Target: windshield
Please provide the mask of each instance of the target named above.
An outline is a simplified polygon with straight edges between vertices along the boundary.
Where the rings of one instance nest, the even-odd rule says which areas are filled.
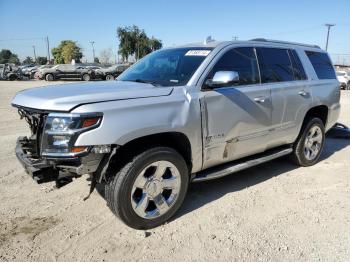
[[[130,81],[150,83],[154,85],[165,86],[178,86],[187,84],[187,83],[197,69],[212,49],[210,48],[176,48],[172,49],[165,49],[152,53],[141,60],[118,77],[118,81]]]

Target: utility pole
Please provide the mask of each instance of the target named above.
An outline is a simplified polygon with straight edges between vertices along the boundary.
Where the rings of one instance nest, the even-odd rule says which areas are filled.
[[[335,26],[335,24],[325,24],[325,25],[327,28],[327,33],[326,48],[326,52],[328,48],[329,39],[329,35],[331,27]]]
[[[50,63],[50,54],[49,39],[47,35],[46,39],[47,51],[47,58],[49,65]]]
[[[91,46],[92,44],[93,58],[93,63],[95,63],[95,53],[94,44],[95,42],[94,41],[90,41]]]
[[[238,37],[237,36],[233,36],[232,39],[232,40],[237,41],[238,39]]]
[[[35,62],[36,64],[37,61],[35,47],[35,45],[31,46],[33,47],[34,56]]]

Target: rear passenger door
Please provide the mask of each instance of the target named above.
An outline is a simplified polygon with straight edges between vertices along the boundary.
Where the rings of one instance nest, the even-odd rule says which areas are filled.
[[[304,116],[312,101],[310,93],[310,87],[308,83],[306,75],[298,55],[296,51],[292,49],[280,48],[274,48],[262,47],[257,49],[257,53],[259,64],[262,85],[267,85],[271,88],[272,108],[272,122],[270,131],[273,137],[268,142],[268,147],[273,147],[293,142],[297,135],[301,116]]]
[[[271,113],[272,107],[270,93],[270,89],[268,85],[264,86],[260,85],[259,71],[256,56],[255,49],[251,47],[240,47],[227,50],[218,60],[210,71],[206,79],[212,79],[215,73],[219,71],[236,71],[239,75],[239,83],[231,86],[217,88],[203,91],[204,98],[201,101],[203,125],[204,149],[204,168],[240,158],[245,156],[264,151],[266,147],[266,143],[269,139],[269,130],[271,126]]]

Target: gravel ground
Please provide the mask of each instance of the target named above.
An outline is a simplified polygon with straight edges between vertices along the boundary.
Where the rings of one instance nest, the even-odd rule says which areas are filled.
[[[103,198],[95,191],[85,203],[82,199],[88,194],[89,184],[87,177],[83,177],[58,190],[53,188],[53,184],[38,185],[25,173],[14,155],[16,137],[29,133],[25,121],[19,120],[16,110],[10,107],[10,101],[16,92],[23,89],[48,84],[40,81],[6,82],[2,80],[0,84],[0,160],[2,164],[0,171],[0,261],[258,261],[349,261],[350,253],[350,181],[349,172],[350,140],[340,139],[327,139],[321,162],[310,168],[298,168],[284,158],[214,181],[195,184],[191,185],[185,203],[174,219],[167,224],[152,230],[144,231],[137,231],[127,227],[114,217],[107,207]],[[350,126],[350,91],[342,93],[342,105],[341,122]]]

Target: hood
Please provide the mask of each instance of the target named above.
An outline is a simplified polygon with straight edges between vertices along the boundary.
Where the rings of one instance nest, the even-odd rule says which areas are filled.
[[[73,108],[78,106],[84,104],[116,100],[153,97],[170,95],[173,89],[172,87],[155,87],[150,84],[122,81],[103,81],[99,82],[79,83],[56,85],[36,88],[25,90],[18,92],[12,101],[12,105],[36,109],[52,111],[69,111]]]

